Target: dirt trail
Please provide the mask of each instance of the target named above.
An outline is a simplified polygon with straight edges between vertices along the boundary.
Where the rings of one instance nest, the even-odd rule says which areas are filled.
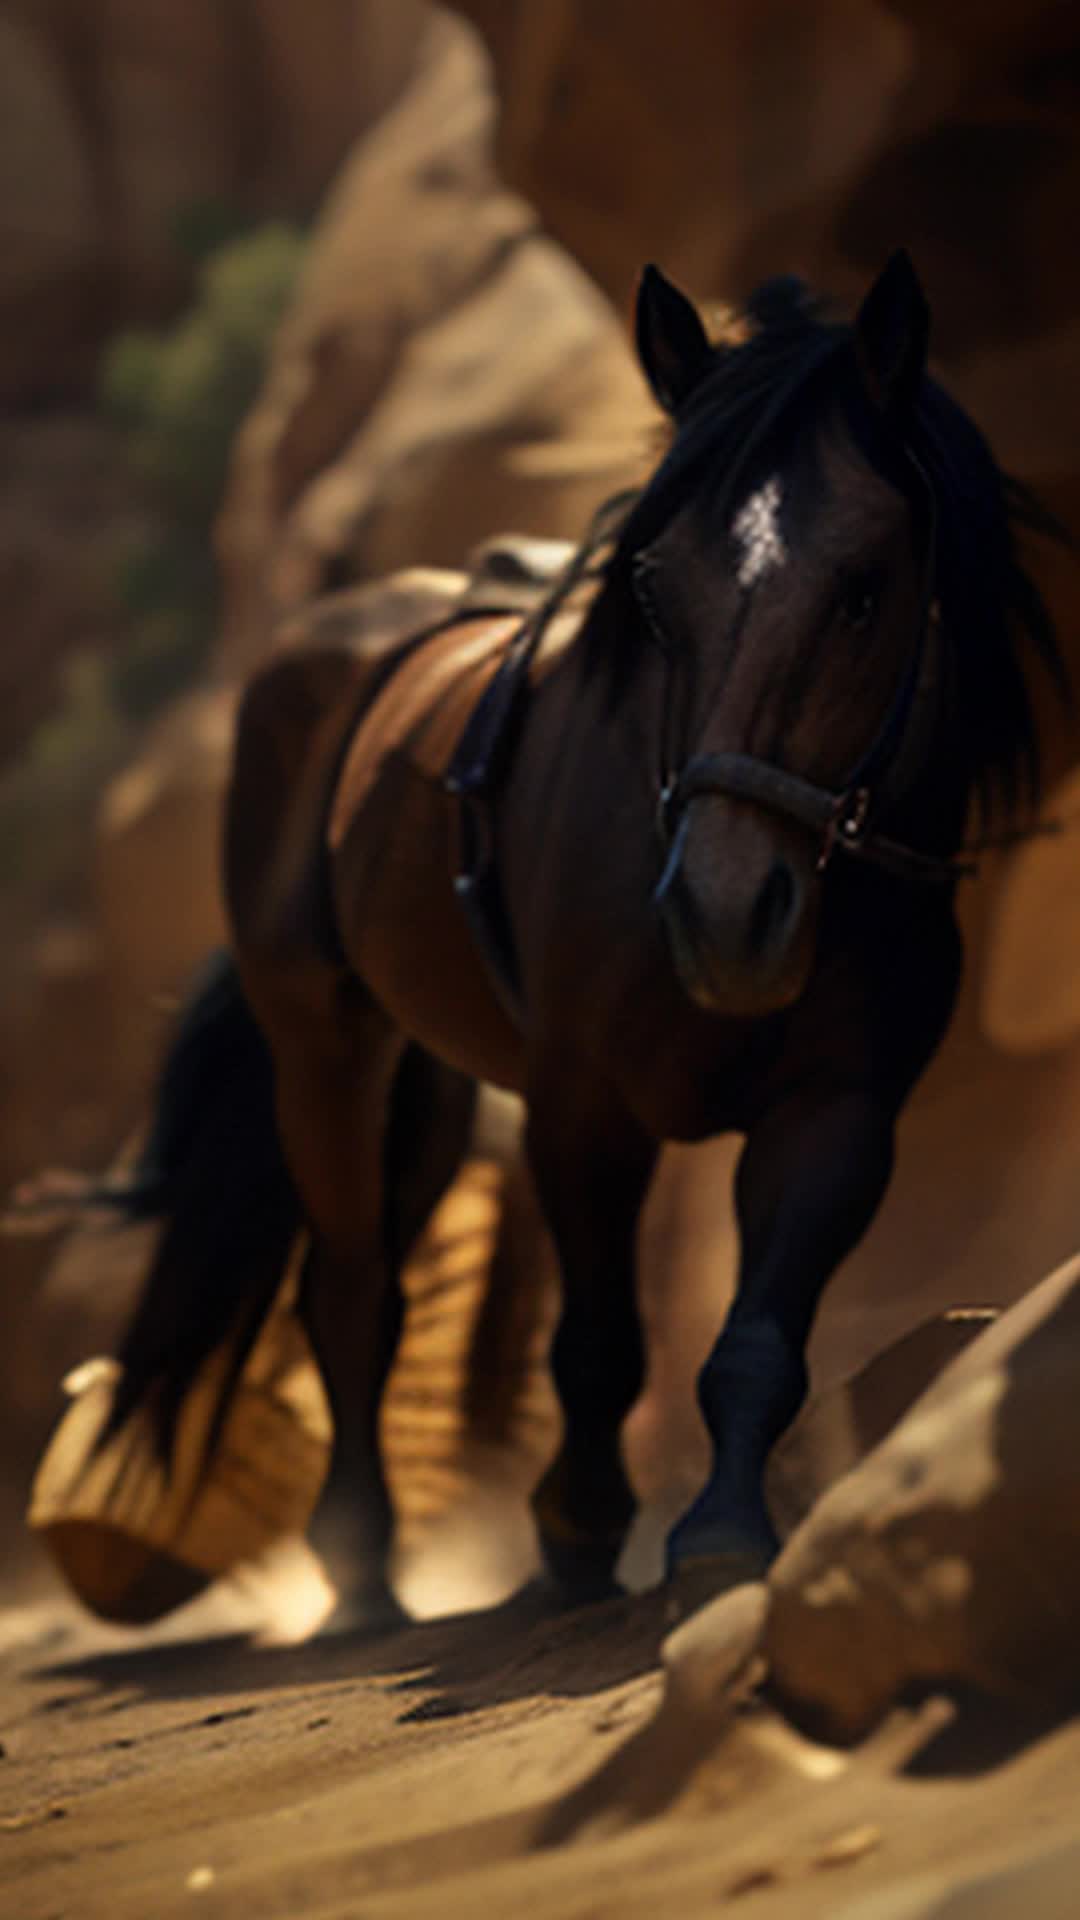
[[[291,1648],[260,1648],[239,1632],[148,1645],[84,1624],[67,1604],[49,1600],[1,1615],[0,1910],[7,1920],[262,1920],[391,1920],[514,1915],[589,1920],[746,1911],[758,1920],[904,1920],[913,1915],[1018,1914],[1074,1920],[1080,1901],[1080,1724],[1005,1720],[1000,1711],[933,1700],[899,1712],[852,1754],[811,1744],[758,1701],[722,1730],[665,1710],[658,1652],[664,1622],[656,1594],[586,1613],[555,1615],[524,1599],[493,1612],[416,1625],[378,1639],[346,1634]],[[944,1884],[1020,1866],[1025,1876],[969,1895],[975,1906],[939,1903]],[[1042,1880],[1037,1894],[1025,1882],[1031,1860]]]

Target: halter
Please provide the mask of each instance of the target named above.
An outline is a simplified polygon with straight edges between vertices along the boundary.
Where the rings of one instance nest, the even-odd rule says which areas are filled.
[[[903,451],[925,494],[929,526],[915,645],[905,676],[874,739],[837,792],[755,756],[737,751],[694,754],[676,768],[672,748],[677,677],[673,669],[674,652],[659,615],[651,589],[651,552],[636,555],[631,573],[634,596],[648,628],[668,664],[662,715],[656,810],[657,831],[666,860],[657,891],[662,893],[681,861],[692,803],[700,798],[725,797],[748,802],[788,820],[820,838],[816,870],[822,875],[837,852],[876,866],[898,878],[936,885],[951,885],[961,876],[976,872],[975,863],[959,856],[929,855],[885,836],[872,825],[881,784],[902,753],[924,670],[929,636],[941,622],[934,590],[937,540],[936,505],[929,477],[908,445]]]
[[[929,529],[915,644],[907,672],[875,737],[839,791],[827,788],[755,756],[731,751],[693,755],[676,769],[671,749],[677,676],[670,668],[674,653],[650,594],[648,551],[632,560],[631,585],[641,614],[669,664],[665,687],[657,777],[656,827],[665,863],[658,890],[678,867],[693,801],[713,795],[746,801],[806,829],[819,839],[817,872],[824,873],[837,853],[858,860],[904,881],[946,888],[977,871],[977,853],[1062,829],[1060,822],[1034,823],[998,836],[987,836],[953,856],[931,855],[888,837],[873,825],[883,781],[904,753],[924,671],[929,638],[941,620],[934,589],[936,565],[936,503],[930,479],[909,446],[903,450],[924,492]],[[458,854],[455,891],[499,1000],[518,1027],[524,1018],[516,954],[495,855],[494,804],[529,687],[530,672],[552,618],[577,589],[601,581],[638,492],[628,490],[599,508],[578,551],[533,612],[526,616],[467,722],[444,775],[444,790],[458,802]]]

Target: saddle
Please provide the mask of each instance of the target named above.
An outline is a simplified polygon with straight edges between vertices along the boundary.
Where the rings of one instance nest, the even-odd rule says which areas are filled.
[[[467,616],[527,616],[535,612],[557,584],[574,553],[573,543],[506,533],[484,541],[471,550],[462,569],[411,567],[377,580],[322,596],[282,620],[274,633],[273,656],[295,656],[313,648],[340,648],[365,658],[386,655],[417,638]]]
[[[474,550],[468,573],[433,575],[417,570],[361,590],[365,604],[355,607],[349,634],[350,651],[377,632],[380,648],[392,653],[378,684],[362,702],[330,811],[329,844],[337,845],[344,821],[355,814],[388,755],[403,755],[426,776],[450,781],[452,791],[460,792],[459,745],[482,707],[484,693],[558,585],[576,549],[566,543],[505,535]],[[530,655],[536,677],[549,668],[579,631],[583,609],[562,607],[545,622],[542,645]],[[422,595],[436,617],[418,625],[416,618]]]
[[[329,847],[338,848],[390,762],[405,762],[424,777],[442,784],[458,805],[458,867],[455,890],[498,997],[517,1024],[521,1018],[515,957],[492,853],[490,808],[524,694],[548,672],[579,632],[595,579],[580,566],[580,548],[560,542],[505,535],[474,550],[468,571],[459,575],[416,570],[364,588],[320,612],[317,638],[325,645],[329,620],[355,660],[359,654],[372,671],[363,677],[328,808],[326,830]]]

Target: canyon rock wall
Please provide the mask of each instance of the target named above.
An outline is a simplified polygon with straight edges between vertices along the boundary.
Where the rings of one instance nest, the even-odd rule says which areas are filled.
[[[183,292],[183,271],[174,246],[176,224],[192,207],[215,205],[239,215],[311,216],[358,133],[382,113],[406,79],[425,15],[419,0],[319,0],[299,10],[287,0],[235,0],[225,8],[210,0],[45,0],[2,0],[0,27],[0,404],[19,405],[85,389],[101,342],[120,324],[167,313]]]

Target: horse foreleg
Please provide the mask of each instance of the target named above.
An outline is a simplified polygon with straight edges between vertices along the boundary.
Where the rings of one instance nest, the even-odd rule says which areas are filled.
[[[623,1420],[641,1391],[646,1360],[635,1290],[635,1243],[637,1220],[657,1154],[654,1143],[620,1112],[587,1112],[565,1100],[555,1104],[531,1103],[526,1146],[540,1202],[554,1238],[562,1279],[562,1309],[552,1344],[551,1367],[565,1422],[561,1447],[533,1496],[545,1563],[573,1599],[597,1598],[612,1590],[615,1566],[636,1505],[623,1463],[619,1438]]]
[[[868,1092],[856,1090],[815,1097],[806,1095],[770,1110],[748,1135],[736,1176],[735,1201],[741,1240],[740,1283],[726,1323],[698,1379],[698,1398],[713,1448],[712,1470],[704,1490],[668,1536],[668,1568],[684,1587],[708,1591],[762,1574],[779,1547],[763,1494],[763,1473],[770,1449],[798,1412],[807,1392],[806,1346],[815,1310],[827,1280],[869,1226],[889,1182],[893,1153],[893,1111]]]

